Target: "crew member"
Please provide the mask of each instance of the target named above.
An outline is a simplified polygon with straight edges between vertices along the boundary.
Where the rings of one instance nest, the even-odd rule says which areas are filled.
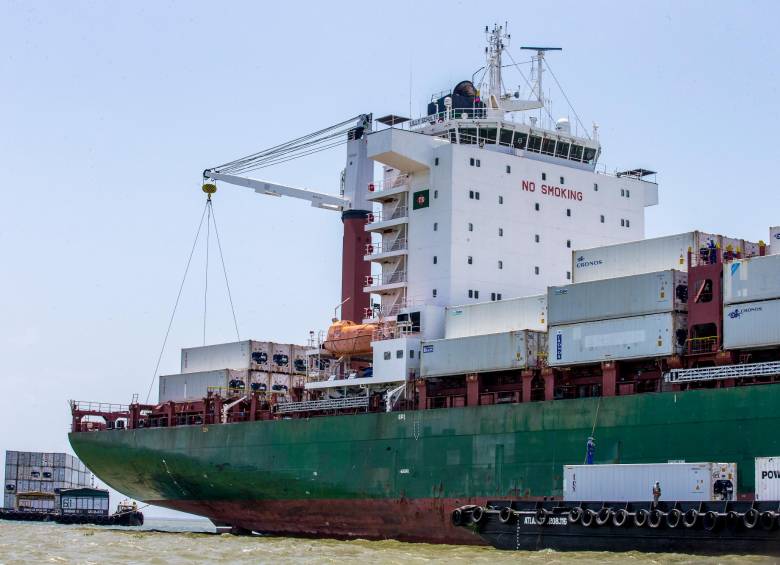
[[[661,489],[660,484],[657,480],[654,485],[652,490],[653,500],[656,504],[659,500],[661,495]]]

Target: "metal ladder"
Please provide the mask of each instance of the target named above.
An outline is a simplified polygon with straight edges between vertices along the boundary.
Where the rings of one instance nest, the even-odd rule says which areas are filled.
[[[700,368],[686,369],[673,369],[663,375],[666,383],[677,383],[729,379],[763,376],[780,375],[780,361],[733,365]]]

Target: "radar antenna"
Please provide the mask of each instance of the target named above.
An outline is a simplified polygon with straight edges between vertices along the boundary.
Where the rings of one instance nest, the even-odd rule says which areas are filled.
[[[545,58],[545,53],[548,51],[560,51],[563,49],[559,47],[522,46],[520,50],[529,50],[536,51],[537,54],[535,58],[532,58],[532,77],[533,75],[533,63],[535,60],[536,66],[536,76],[533,87],[538,101],[544,105],[545,103],[543,89],[543,77]]]

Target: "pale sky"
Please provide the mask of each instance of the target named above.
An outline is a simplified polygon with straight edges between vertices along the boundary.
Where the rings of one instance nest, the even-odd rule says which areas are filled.
[[[780,224],[780,194],[774,174],[779,147],[770,141],[777,131],[780,45],[776,26],[780,13],[777,2],[411,2],[22,2],[0,0],[0,156],[4,196],[0,233],[0,449],[68,451],[69,398],[127,403],[136,391],[145,397],[205,197],[199,189],[202,170],[366,112],[421,115],[432,93],[449,88],[484,64],[484,26],[507,20],[513,37],[509,51],[517,61],[528,59],[518,50],[522,44],[562,46],[548,59],[584,123],[599,122],[604,163],[609,170],[642,167],[658,171],[660,205],[647,211],[647,237],[699,229],[752,240],[767,239],[767,226]],[[325,329],[339,300],[341,227],[338,214],[312,208],[299,201],[261,197],[246,189],[225,186],[215,195],[215,207],[242,338],[304,343],[310,329]],[[197,253],[159,373],[177,373],[180,348],[202,342],[204,257]],[[336,193],[344,156],[343,148],[262,172],[270,180]],[[207,341],[217,343],[236,338],[219,270],[211,269]],[[567,114],[563,101],[554,97],[554,113]]]

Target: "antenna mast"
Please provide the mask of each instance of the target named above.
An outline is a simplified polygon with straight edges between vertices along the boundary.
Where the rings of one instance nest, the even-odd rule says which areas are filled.
[[[485,49],[488,86],[486,99],[490,101],[494,98],[496,102],[501,99],[503,94],[501,73],[502,65],[502,53],[504,49],[508,48],[511,35],[507,33],[507,22],[502,26],[495,24],[491,31],[486,25],[485,30],[488,44]],[[499,107],[496,104],[491,107]]]
[[[554,47],[522,46],[521,50],[531,50],[536,51],[537,55],[536,56],[537,70],[534,88],[537,99],[544,105],[545,101],[543,89],[543,77],[545,53],[548,51],[561,51],[563,48]]]

